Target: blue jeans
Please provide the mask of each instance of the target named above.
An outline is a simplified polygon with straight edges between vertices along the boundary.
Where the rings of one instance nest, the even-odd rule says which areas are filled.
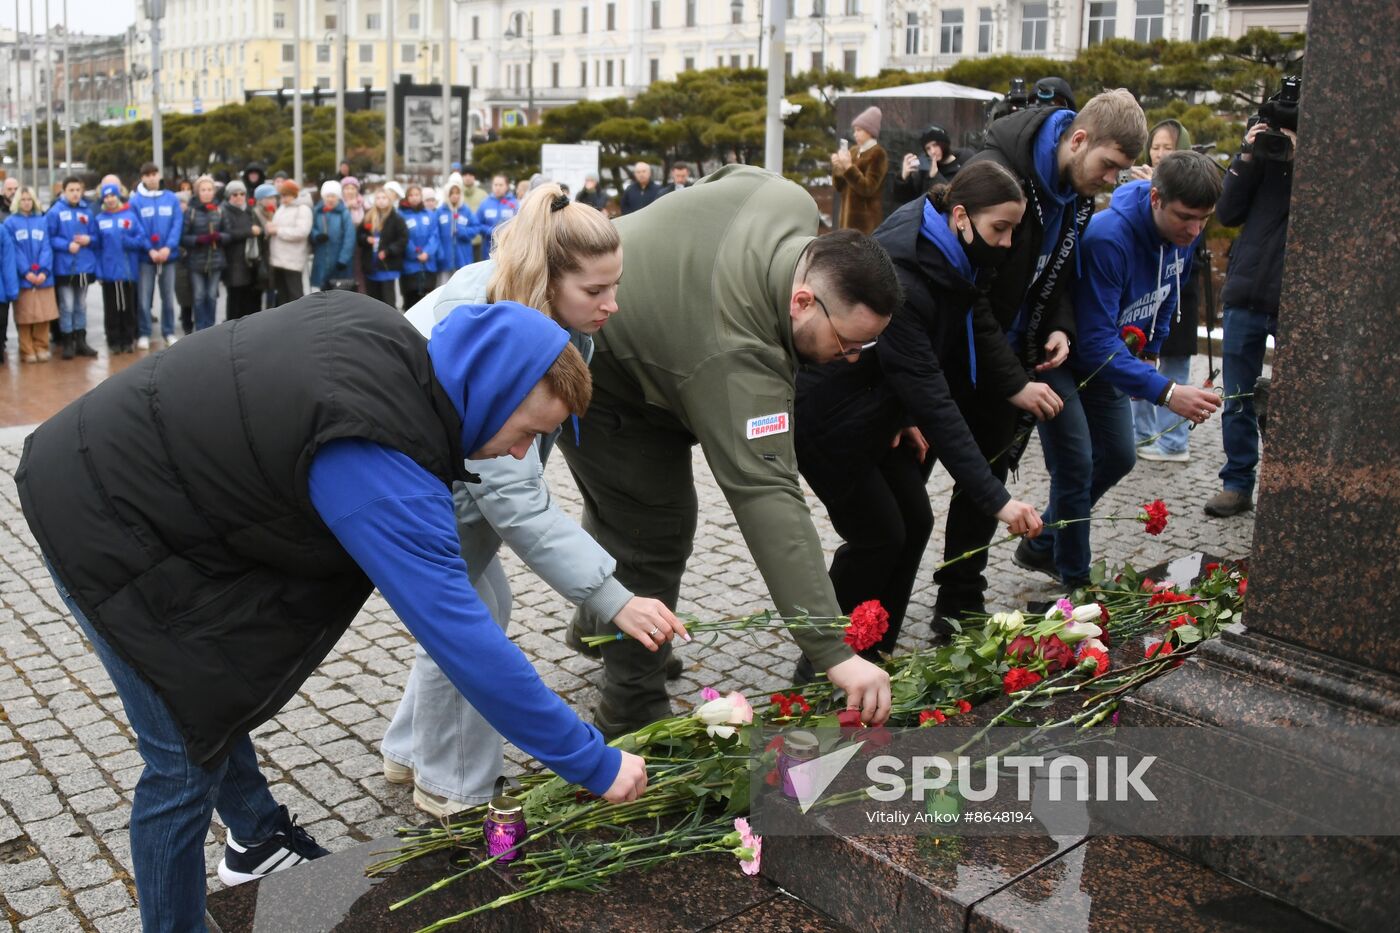
[[[161,304],[161,335],[167,340],[174,335],[177,309],[174,293],[175,266],[168,262],[158,267],[153,263],[141,262],[138,286],[138,301],[137,328],[139,336],[149,338],[151,334],[151,316],[158,275]]]
[[[1190,423],[1165,407],[1156,405],[1153,400],[1133,399],[1132,404],[1134,423],[1135,444],[1139,446],[1150,441],[1164,451],[1171,453],[1183,452],[1188,448]],[[1164,356],[1159,358],[1157,368],[1162,375],[1178,384],[1190,384],[1191,356]]]
[[[1074,393],[1079,378],[1065,365],[1044,374],[1041,378],[1066,400],[1060,415],[1037,426],[1051,480],[1049,505],[1043,516],[1044,522],[1089,518],[1093,507],[1106,492],[1131,471],[1136,462],[1132,415],[1128,397],[1099,376]],[[1047,530],[1028,545],[1042,554],[1053,548],[1056,571],[1065,585],[1078,585],[1088,579],[1091,560],[1090,523],[1081,521],[1061,529]]]
[[[203,845],[215,808],[235,839],[243,843],[261,842],[278,829],[280,812],[258,767],[251,739],[246,734],[235,742],[229,757],[208,769],[189,759],[181,732],[165,704],[151,685],[110,647],[77,606],[50,565],[55,586],[112,680],[137,739],[137,747],[145,766],[135,790],[129,830],[135,880],[143,932],[186,933],[205,930],[206,871]]]
[[[196,331],[214,326],[217,320],[217,303],[221,273],[215,272],[207,274],[191,270],[189,276],[194,297],[194,327]]]
[[[56,285],[56,296],[59,309],[60,333],[70,334],[78,330],[86,330],[87,326],[86,299],[88,279],[75,277],[70,284]]]
[[[1277,318],[1242,307],[1226,306],[1224,310],[1224,332],[1222,346],[1222,377],[1226,396],[1253,392],[1255,384],[1262,373],[1267,337],[1276,333]],[[1259,456],[1259,430],[1252,397],[1224,402],[1222,421],[1222,438],[1226,461],[1219,474],[1224,489],[1238,492],[1247,497],[1252,495]]]

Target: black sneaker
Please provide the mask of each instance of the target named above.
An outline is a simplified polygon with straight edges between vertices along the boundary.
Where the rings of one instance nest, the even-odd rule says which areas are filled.
[[[269,874],[330,854],[326,849],[317,844],[310,834],[290,816],[285,806],[280,806],[281,827],[263,842],[245,845],[238,843],[230,833],[227,838],[225,855],[218,866],[218,876],[225,885],[232,886],[259,879]]]
[[[1053,549],[1047,552],[1033,548],[1029,540],[1023,539],[1018,544],[1013,555],[1013,563],[1017,566],[1028,571],[1042,573],[1059,583],[1060,577],[1055,567]]]

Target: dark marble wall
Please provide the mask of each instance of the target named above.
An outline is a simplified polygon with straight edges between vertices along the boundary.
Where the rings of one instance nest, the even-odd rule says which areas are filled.
[[[1370,667],[1400,674],[1400,363],[1400,162],[1393,153],[1400,133],[1396,88],[1400,87],[1400,5],[1393,0],[1312,0],[1289,234],[1265,458],[1261,472],[1247,623],[1250,628]]]

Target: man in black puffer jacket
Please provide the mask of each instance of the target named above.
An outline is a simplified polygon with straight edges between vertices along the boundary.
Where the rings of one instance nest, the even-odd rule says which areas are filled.
[[[1147,125],[1141,109],[1128,91],[1121,89],[1098,94],[1077,114],[1065,108],[1031,108],[998,120],[989,131],[985,148],[969,161],[969,167],[983,160],[996,161],[1016,174],[1028,199],[1024,218],[1015,231],[1009,253],[988,293],[991,309],[1005,334],[978,333],[976,344],[979,372],[975,402],[965,410],[971,430],[998,481],[1004,481],[1030,434],[1030,418],[1045,420],[1057,414],[1063,402],[1048,386],[1032,380],[1035,373],[1059,366],[1067,359],[1074,328],[1069,286],[1076,273],[1076,245],[1093,209],[1093,196],[1115,182],[1118,171],[1129,168],[1146,143]],[[953,564],[934,575],[939,588],[935,620],[984,611],[986,553]],[[956,488],[950,508],[944,550],[946,560],[990,543],[997,521]]]

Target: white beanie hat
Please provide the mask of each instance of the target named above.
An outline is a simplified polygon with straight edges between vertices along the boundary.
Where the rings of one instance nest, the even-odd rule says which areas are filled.
[[[425,186],[422,190],[422,197],[424,202],[438,200],[437,193],[433,187]]]
[[[402,201],[405,196],[405,192],[398,182],[393,180],[389,180],[384,183],[383,188],[388,191],[394,197],[396,201]]]
[[[333,180],[327,180],[321,185],[320,192],[322,198],[332,196],[338,199],[343,199],[343,191],[340,182]]]
[[[444,195],[448,194],[453,187],[464,190],[464,183],[460,172],[453,172],[449,177],[444,189]]]

